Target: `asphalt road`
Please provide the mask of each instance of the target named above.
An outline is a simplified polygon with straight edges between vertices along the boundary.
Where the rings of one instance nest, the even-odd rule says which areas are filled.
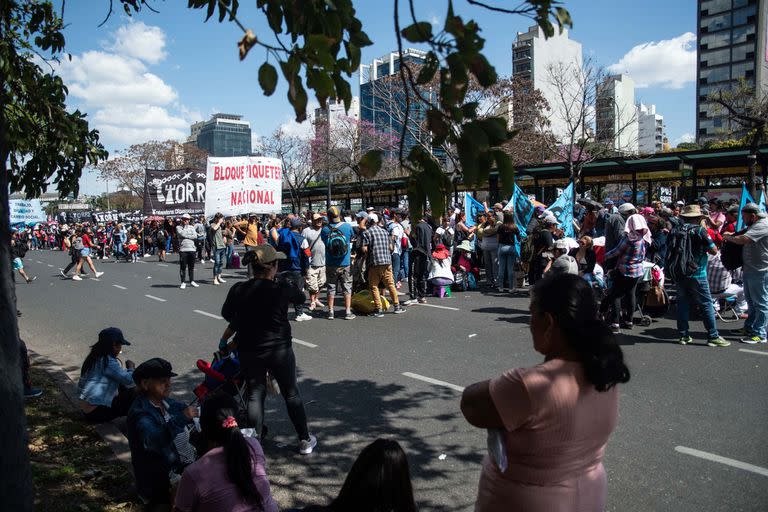
[[[382,435],[399,440],[409,454],[417,501],[422,511],[472,511],[485,445],[485,433],[466,424],[459,410],[460,388],[497,375],[508,368],[537,364],[543,358],[533,350],[528,332],[527,298],[468,292],[446,299],[431,299],[428,306],[411,306],[404,315],[329,321],[322,317],[293,325],[296,352],[300,374],[300,386],[312,429],[320,444],[309,458],[296,454],[296,439],[281,399],[270,397],[266,406],[270,435],[265,444],[270,479],[280,508],[326,502],[337,493],[355,457],[366,444]],[[768,511],[768,347],[734,344],[727,348],[707,348],[701,322],[692,323],[696,345],[677,346],[673,320],[664,319],[647,328],[638,327],[620,339],[633,376],[621,389],[620,420],[608,446],[605,461],[609,483],[608,511]],[[178,289],[178,267],[173,261],[159,265],[154,256],[136,264],[95,261],[106,274],[99,279],[63,280],[57,272],[69,259],[61,252],[30,251],[24,261],[29,274],[40,276],[33,284],[17,284],[21,334],[31,349],[62,364],[73,377],[100,329],[112,325],[120,327],[132,343],[123,356],[138,362],[156,355],[170,360],[179,375],[173,389],[184,399],[202,379],[194,365],[197,358],[209,358],[226,324],[217,317],[230,284],[245,278],[244,271],[228,271],[227,285],[212,286],[210,263],[196,269],[200,288]]]

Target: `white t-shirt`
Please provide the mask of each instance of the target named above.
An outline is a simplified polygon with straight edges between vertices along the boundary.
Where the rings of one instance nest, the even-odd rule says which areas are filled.
[[[403,226],[396,222],[391,222],[388,227],[388,231],[390,235],[393,240],[394,249],[392,254],[402,254],[402,245],[401,241],[404,235],[404,231]]]
[[[316,267],[325,266],[325,246],[321,236],[322,229],[315,230],[307,226],[301,233],[304,239],[304,241],[301,246],[302,249],[311,248],[311,256],[310,265]]]

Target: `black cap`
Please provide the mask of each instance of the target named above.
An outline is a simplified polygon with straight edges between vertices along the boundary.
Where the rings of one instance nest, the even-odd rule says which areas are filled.
[[[171,364],[166,360],[159,358],[152,358],[140,364],[133,372],[133,380],[138,384],[141,380],[149,378],[159,378],[174,377],[178,374],[173,373]]]
[[[109,327],[101,330],[98,337],[99,343],[105,340],[109,340],[113,343],[119,343],[123,345],[131,345],[131,343],[125,339],[122,332],[119,328],[113,327]]]

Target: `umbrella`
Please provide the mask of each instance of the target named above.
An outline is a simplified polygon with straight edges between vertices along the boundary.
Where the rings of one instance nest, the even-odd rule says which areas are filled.
[[[591,199],[587,198],[581,198],[577,200],[578,203],[596,210],[600,210],[603,206],[601,204]]]

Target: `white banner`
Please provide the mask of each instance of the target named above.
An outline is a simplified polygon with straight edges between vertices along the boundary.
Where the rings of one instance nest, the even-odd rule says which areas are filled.
[[[13,199],[9,201],[10,211],[10,224],[25,223],[47,222],[47,217],[39,199],[25,200]]]
[[[207,164],[205,215],[209,218],[218,212],[226,216],[245,214],[252,212],[261,214],[281,212],[282,203],[282,167],[280,159],[263,157],[249,157],[208,157]]]

